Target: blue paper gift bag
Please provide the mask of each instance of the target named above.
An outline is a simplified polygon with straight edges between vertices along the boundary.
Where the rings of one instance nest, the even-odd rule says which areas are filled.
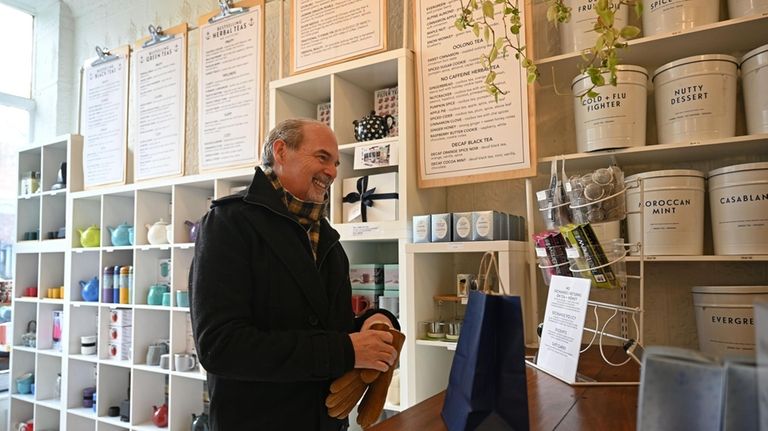
[[[442,416],[449,431],[467,431],[476,429],[488,419],[495,421],[494,429],[527,430],[529,426],[522,312],[520,297],[493,294],[481,291],[471,291],[461,333],[452,365]]]

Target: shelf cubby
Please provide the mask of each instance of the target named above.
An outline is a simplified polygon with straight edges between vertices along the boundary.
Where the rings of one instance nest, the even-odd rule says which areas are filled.
[[[54,252],[52,253],[40,253],[40,265],[41,269],[39,277],[38,296],[42,298],[46,298],[47,289],[52,288],[59,288],[64,286],[65,252]]]
[[[14,299],[26,297],[26,287],[38,287],[39,254],[35,253],[17,253],[15,257],[15,270]],[[39,288],[37,297],[40,297]]]
[[[136,195],[135,208],[136,219],[135,228],[135,245],[145,245],[149,244],[147,237],[148,231],[148,227],[161,220],[167,223],[172,221],[172,186],[165,186],[143,190],[137,190]]]
[[[37,362],[37,370],[35,376],[35,394],[37,400],[47,401],[50,407],[55,406],[58,410],[60,403],[60,399],[56,393],[56,385],[57,375],[62,372],[61,357],[39,355]]]
[[[96,417],[92,409],[85,409],[82,404],[83,398],[83,389],[97,386],[96,375],[97,377],[97,364],[78,360],[69,359],[67,364],[66,389],[62,387],[62,396],[66,395],[66,404],[68,411],[75,410],[77,414],[88,413],[88,416]]]
[[[42,147],[42,161],[41,184],[43,192],[51,191],[51,187],[58,182],[58,174],[62,163],[67,162],[68,155],[67,140],[50,143]]]
[[[32,242],[39,241],[41,233],[40,228],[40,220],[41,198],[39,195],[18,198],[17,211],[17,242]],[[30,232],[38,232],[38,240],[30,240],[24,236]]]
[[[21,339],[23,334],[27,333],[28,323],[33,320],[37,322],[37,304],[24,302],[14,301],[14,322],[16,322],[13,326],[13,346],[15,347],[22,346]],[[32,368],[26,371],[33,371]],[[39,330],[39,324],[38,326],[38,332]],[[14,349],[14,354],[16,350]]]
[[[185,378],[174,375],[170,378],[170,387],[171,395],[169,409],[170,415],[169,419],[173,429],[186,430],[191,428],[192,420],[192,416],[189,412],[199,415],[203,413],[203,403],[204,381]],[[183,397],[173,395],[180,393],[187,394]]]
[[[99,307],[91,306],[84,306],[80,304],[72,304],[69,308],[69,325],[66,339],[68,340],[68,352],[70,356],[75,355],[81,355],[81,336],[98,336],[98,317]],[[98,356],[94,355],[85,355],[94,359]]]
[[[174,306],[178,306],[176,299],[176,291],[188,291],[189,271],[194,255],[194,248],[188,248],[182,249],[178,248],[174,248],[171,253],[172,259],[171,287],[172,293],[172,303]]]
[[[81,244],[81,231],[85,231],[88,227],[92,226],[101,227],[101,196],[88,196],[80,198],[73,199],[72,205],[73,207],[71,217],[72,232],[69,236],[71,237],[70,244],[73,249],[86,249]],[[104,245],[103,242],[99,246]]]
[[[80,281],[89,282],[95,275],[99,280],[100,288],[102,283],[101,274],[99,249],[93,249],[81,248],[71,254],[69,283],[64,288],[68,286],[69,290],[67,298],[71,301],[79,302],[83,300],[81,293],[82,289],[80,285]]]
[[[135,426],[148,425],[152,424],[151,418],[154,411],[153,407],[162,405],[165,400],[165,395],[168,388],[166,384],[166,380],[169,376],[161,374],[139,370],[135,370],[132,377],[131,419],[131,423]]]
[[[101,232],[101,242],[102,246],[113,246],[111,239],[111,235],[110,228],[114,229],[124,223],[133,226],[134,214],[134,191],[103,195],[103,210]],[[134,233],[136,228],[134,225]]]
[[[133,351],[135,364],[146,364],[146,357],[149,346],[153,343],[163,340],[170,340],[170,315],[169,306],[164,309],[155,310],[139,309],[134,309],[134,326]],[[169,363],[169,369],[172,369],[172,354]]]
[[[152,285],[161,283],[160,264],[161,260],[171,258],[171,251],[170,247],[162,248],[139,249],[135,252],[134,275],[134,297],[132,303],[146,305],[148,294]],[[170,271],[174,270],[173,261]]]
[[[58,193],[56,194],[46,194],[41,197],[42,204],[41,207],[40,232],[39,236],[41,241],[57,240],[58,229],[65,228],[66,222],[66,193]],[[53,232],[53,238],[49,238],[48,234]]]
[[[63,311],[63,304],[55,303],[40,303],[37,312],[37,350],[48,350],[53,349],[53,331],[54,311]],[[64,336],[64,317],[62,314],[62,319],[60,323],[62,328],[62,336]]]
[[[122,367],[100,364],[99,369],[97,395],[97,415],[99,418],[106,417],[109,406],[119,406],[122,401],[129,398],[129,386],[131,377],[131,373],[130,369]],[[134,410],[131,410],[132,415]]]
[[[33,418],[34,406],[34,402],[31,400],[24,400],[14,397],[10,401],[11,406],[10,411],[10,424],[17,424],[21,422],[25,422]]]
[[[189,227],[185,224],[186,222],[195,223],[208,211],[210,199],[214,197],[214,190],[215,186],[213,181],[207,181],[203,182],[184,184],[174,186],[173,231],[173,243],[188,243],[192,242],[189,236]]]

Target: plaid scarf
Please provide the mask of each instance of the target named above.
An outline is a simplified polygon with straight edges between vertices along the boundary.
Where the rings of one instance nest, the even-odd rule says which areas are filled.
[[[262,167],[264,174],[270,181],[275,190],[282,193],[282,199],[290,213],[295,216],[297,220],[307,232],[310,241],[314,259],[317,259],[317,251],[320,234],[320,220],[323,216],[327,202],[319,203],[309,202],[299,199],[283,188],[281,183],[271,167]]]

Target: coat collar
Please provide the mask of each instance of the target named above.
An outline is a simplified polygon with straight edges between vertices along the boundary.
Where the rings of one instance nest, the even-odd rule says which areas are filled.
[[[306,232],[286,207],[279,192],[275,189],[261,169],[257,167],[253,179],[242,200],[246,203],[261,206],[278,215],[279,220],[265,228],[259,230],[276,255],[284,264],[288,268],[295,269],[290,271],[291,275],[299,285],[318,317],[323,326],[327,327],[329,311],[329,299],[334,297],[340,283],[334,283],[330,286],[325,286],[325,281],[321,275],[316,264],[313,259],[309,241]],[[321,218],[320,239],[317,251],[318,261],[322,264],[331,248],[337,244],[340,237],[336,231],[331,228],[327,220]],[[296,252],[302,249],[306,252]]]

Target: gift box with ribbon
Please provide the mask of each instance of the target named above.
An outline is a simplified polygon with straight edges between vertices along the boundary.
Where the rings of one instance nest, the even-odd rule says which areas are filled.
[[[398,176],[396,172],[343,179],[342,185],[343,223],[382,221],[397,220],[398,210]]]

